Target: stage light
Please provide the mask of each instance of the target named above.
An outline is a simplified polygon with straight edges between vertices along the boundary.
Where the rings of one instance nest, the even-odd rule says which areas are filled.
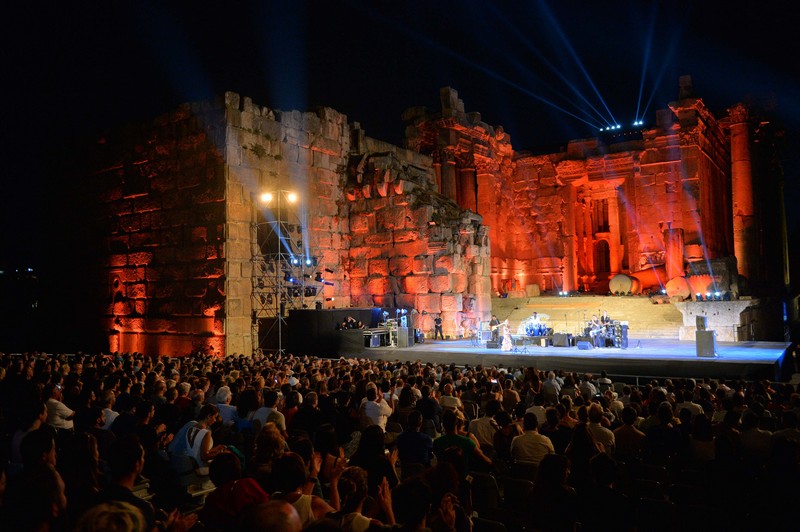
[[[707,292],[705,295],[705,296],[707,300],[711,300],[711,292]]]
[[[305,297],[312,297],[316,296],[317,291],[316,287],[305,287],[305,289],[304,293]]]
[[[333,297],[328,297],[330,298],[326,298],[325,301],[333,301],[336,299]]]
[[[268,192],[261,194],[260,198],[261,202],[266,203],[268,203],[267,204],[271,202],[273,198],[272,194]]]
[[[664,288],[662,288],[661,293],[665,295],[667,294],[667,290]]]
[[[297,201],[298,197],[296,193],[292,192],[291,192],[287,194],[287,199],[290,203],[294,203]]]
[[[715,299],[717,300],[721,300],[721,293],[718,291],[717,290],[714,294]]]
[[[327,273],[333,274],[334,272],[334,271],[328,268],[324,268],[324,271]]]
[[[702,301],[703,299],[702,294],[698,292],[697,294],[696,292],[696,300],[698,301]]]
[[[299,265],[300,261],[297,257],[292,257],[290,260],[291,264],[297,266],[295,265]]]
[[[316,272],[314,280],[317,282],[323,282],[323,280],[321,272]]]

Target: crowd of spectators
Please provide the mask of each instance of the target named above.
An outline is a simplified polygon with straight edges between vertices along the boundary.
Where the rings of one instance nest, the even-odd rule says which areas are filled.
[[[498,520],[509,529],[584,530],[671,528],[793,528],[791,503],[800,493],[800,395],[792,383],[714,379],[655,379],[642,385],[616,383],[608,376],[522,368],[442,365],[421,362],[297,357],[289,355],[148,357],[138,354],[104,355],[26,353],[21,355],[0,354],[0,421],[3,467],[0,473],[0,513],[9,530],[419,530],[476,530]]]

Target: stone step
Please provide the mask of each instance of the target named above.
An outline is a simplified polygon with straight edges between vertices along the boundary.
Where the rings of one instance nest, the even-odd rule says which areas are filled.
[[[629,325],[629,337],[642,338],[678,339],[680,328],[683,322],[682,314],[671,304],[655,304],[646,296],[600,296],[588,295],[567,297],[545,296],[525,298],[493,298],[492,303],[493,312],[501,321],[507,319],[513,331],[535,311],[541,316],[546,314],[548,326],[556,332],[564,332],[572,334],[582,334],[584,327],[594,314],[601,315],[603,310],[607,310],[613,320],[627,321]]]

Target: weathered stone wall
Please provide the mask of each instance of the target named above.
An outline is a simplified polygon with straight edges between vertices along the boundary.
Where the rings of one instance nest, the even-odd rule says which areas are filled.
[[[454,337],[465,333],[462,328],[490,318],[491,300],[489,277],[490,261],[488,229],[482,225],[480,216],[458,208],[455,203],[437,192],[434,171],[428,157],[363,137],[356,129],[356,136],[364,139],[351,156],[346,189],[349,211],[351,235],[348,266],[351,300],[355,306],[393,306],[416,309],[421,313],[417,327],[429,332],[433,330],[433,319],[441,314],[445,334]]]
[[[224,353],[225,311],[225,241],[224,165],[223,156],[225,131],[222,114],[212,104],[185,105],[145,126],[130,127],[108,135],[97,144],[95,158],[97,170],[89,179],[90,186],[99,196],[97,219],[102,234],[103,262],[100,266],[107,289],[103,307],[103,325],[108,333],[110,350],[175,355],[200,350],[217,353]]]
[[[304,241],[310,253],[318,259],[318,271],[329,269],[334,273],[325,272],[325,280],[334,284],[324,286],[318,283],[322,299],[335,296],[335,302],[327,305],[350,306],[350,300],[345,281],[346,272],[342,269],[349,245],[349,222],[341,182],[350,140],[346,116],[328,108],[321,108],[315,112],[279,111],[256,105],[249,99],[230,92],[225,97],[227,124],[226,208],[227,230],[226,241],[228,306],[226,336],[228,352],[252,353],[253,274],[253,241],[252,224],[257,218],[256,211],[268,208],[258,202],[262,192],[293,191],[299,196],[298,206],[289,212],[286,220],[292,228],[293,238]]]
[[[621,272],[631,273],[670,263],[671,274],[682,270],[684,262],[728,256],[733,253],[730,199],[730,153],[723,127],[696,97],[684,97],[658,116],[657,126],[636,133],[570,141],[565,151],[541,155],[513,152],[509,138],[495,134],[503,128],[486,126],[478,113],[467,113],[454,90],[442,89],[442,111],[434,114],[415,107],[405,113],[407,146],[433,157],[438,178],[446,191],[452,165],[458,175],[467,175],[472,168],[476,175],[477,211],[491,228],[492,254],[492,287],[495,292],[521,291],[534,284],[542,290],[608,290],[608,279]],[[464,208],[472,207],[456,185],[453,197]]]

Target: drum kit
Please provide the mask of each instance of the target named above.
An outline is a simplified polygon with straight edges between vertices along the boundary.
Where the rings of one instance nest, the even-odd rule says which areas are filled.
[[[551,330],[547,326],[545,320],[540,316],[535,315],[521,322],[520,329],[520,333],[530,337],[535,337],[548,336]]]

